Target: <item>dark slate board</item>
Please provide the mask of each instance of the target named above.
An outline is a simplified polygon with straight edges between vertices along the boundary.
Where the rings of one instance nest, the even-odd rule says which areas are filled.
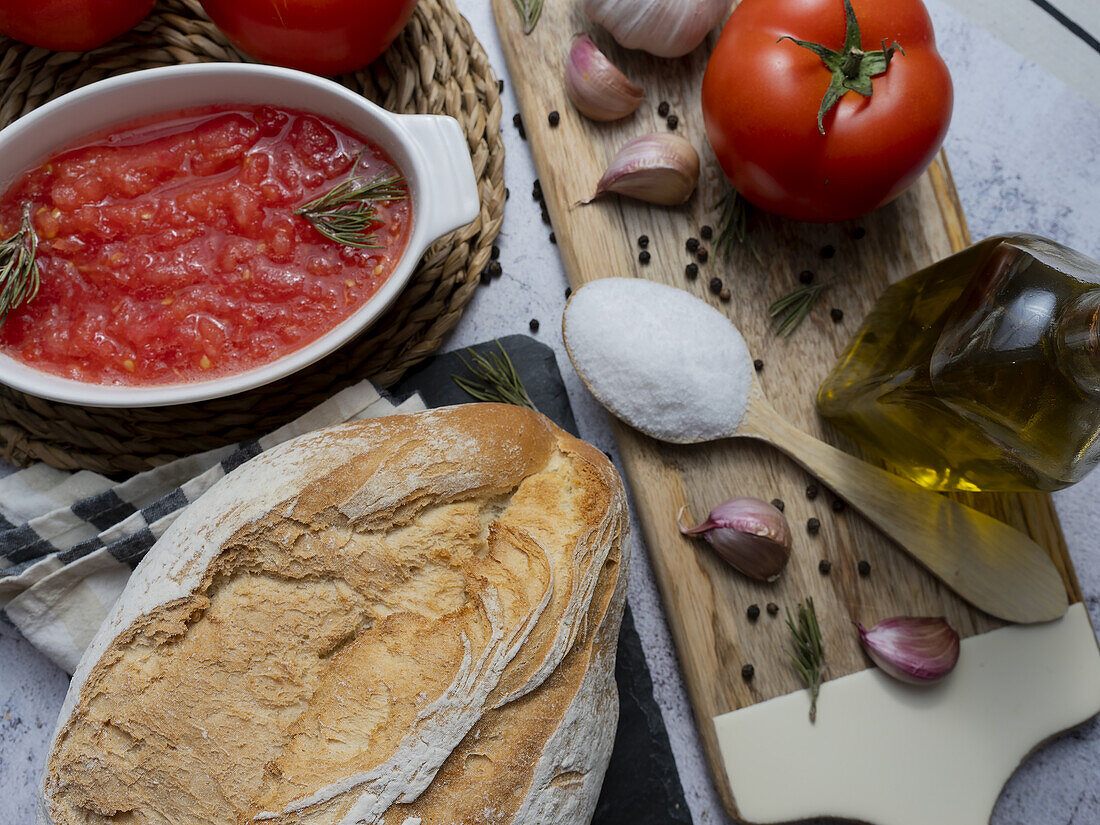
[[[693,825],[661,713],[653,694],[652,681],[628,603],[624,615],[618,647],[616,673],[620,702],[620,715],[613,753],[592,825]],[[512,360],[537,408],[569,433],[577,435],[576,424],[552,349],[523,334],[503,338],[499,341]],[[467,374],[459,355],[453,352],[433,357],[390,390],[393,395],[402,399],[418,391],[427,406],[436,407],[469,402],[471,398],[454,383],[450,376]],[[487,354],[496,350],[497,342],[488,342],[471,348]]]

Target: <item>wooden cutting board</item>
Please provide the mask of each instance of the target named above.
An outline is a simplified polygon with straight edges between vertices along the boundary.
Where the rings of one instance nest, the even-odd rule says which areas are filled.
[[[525,36],[513,0],[492,0],[495,17],[548,209],[569,280],[574,287],[607,276],[638,276],[680,287],[725,312],[742,332],[752,353],[765,362],[760,377],[766,396],[787,419],[828,442],[843,442],[814,412],[815,391],[882,288],[971,242],[946,160],[941,154],[922,178],[897,201],[857,221],[826,225],[796,223],[758,213],[753,218],[749,235],[758,257],[740,247],[724,262],[711,241],[701,243],[710,255],[694,281],[685,276],[685,265],[696,260],[684,246],[705,225],[717,226],[716,203],[729,190],[705,137],[698,94],[705,63],[716,36],[685,58],[666,60],[623,49],[584,16],[580,0],[548,0],[534,33]],[[773,449],[741,441],[682,447],[658,443],[617,422],[615,432],[709,762],[720,794],[731,816],[742,818],[713,720],[727,714],[797,692],[803,687],[785,652],[790,642],[782,611],[812,596],[821,621],[832,681],[870,668],[849,620],[871,624],[893,615],[944,615],[964,638],[987,634],[1002,624],[962,602],[851,510],[834,511],[831,493],[807,494],[814,480]],[[676,528],[676,511],[686,503],[690,520],[701,520],[712,506],[737,494],[784,500],[794,536],[792,561],[778,584],[758,584],[734,573],[701,542],[685,541]],[[678,119],[678,131],[700,151],[703,171],[697,192],[683,208],[660,208],[612,197],[582,207],[618,147],[635,136],[670,128],[656,109],[665,100]],[[564,66],[574,33],[585,31],[647,94],[639,111],[622,121],[602,125],[585,119],[570,104],[563,87]],[[1063,575],[1071,604],[1082,598],[1049,496],[1007,494],[964,497],[964,501],[1027,531],[1048,551]],[[804,269],[831,284],[813,314],[793,336],[781,340],[771,332],[766,310],[773,300],[797,287]],[[1092,631],[1074,636],[1086,662],[1097,658]],[[1083,718],[1053,720],[1029,746]],[[717,276],[731,291],[733,300],[723,303],[707,286]],[[799,813],[870,816],[821,804]],[[650,263],[640,264],[637,238],[647,234]],[[755,678],[745,682],[740,672],[745,663],[754,664]],[[745,614],[754,603],[763,613],[754,623]],[[822,524],[815,536],[805,528],[811,516]],[[1077,607],[1075,623],[1088,627],[1087,613]],[[769,601],[780,605],[778,617],[765,612]],[[859,561],[870,563],[870,575],[857,573]],[[828,576],[818,571],[823,558],[832,564]],[[830,308],[842,309],[843,320],[832,321]],[[547,119],[550,111],[561,113],[556,128]]]

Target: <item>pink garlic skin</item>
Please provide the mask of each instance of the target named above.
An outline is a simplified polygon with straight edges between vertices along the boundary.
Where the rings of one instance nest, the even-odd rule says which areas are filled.
[[[892,677],[908,684],[927,685],[940,681],[954,669],[960,654],[959,634],[943,618],[915,617],[895,617],[881,622],[867,630],[858,622],[853,622],[859,632],[861,642],[868,655],[880,669]]]
[[[584,0],[584,10],[588,17],[611,33],[619,44],[630,49],[640,49],[660,57],[680,57],[694,50],[713,29],[718,26],[730,11],[732,0]]]
[[[756,498],[742,497],[724,502],[713,509],[706,520],[694,528],[687,528],[680,522],[679,527],[682,534],[690,536],[701,535],[727,563],[748,577],[769,582],[775,581],[785,568],[790,557],[791,537],[788,523],[783,513],[769,503]]]
[[[566,66],[565,85],[568,96],[579,111],[590,119],[603,122],[618,120],[635,112],[644,98],[644,91],[628,79],[599,49],[587,34],[579,34],[574,40]]]
[[[696,187],[700,170],[699,156],[689,140],[670,133],[652,133],[632,139],[622,146],[599,181],[594,197],[582,203],[587,203],[609,192],[664,206],[681,205],[690,198]]]

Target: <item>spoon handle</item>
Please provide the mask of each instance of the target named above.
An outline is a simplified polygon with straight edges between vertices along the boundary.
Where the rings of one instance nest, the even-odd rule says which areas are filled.
[[[854,457],[815,438],[787,422],[757,397],[737,434],[765,441],[780,449],[834,491],[962,598],[995,617],[1015,622],[1030,623],[1052,620],[1062,615],[1068,606],[1064,582],[1049,556],[1029,536],[992,517]]]

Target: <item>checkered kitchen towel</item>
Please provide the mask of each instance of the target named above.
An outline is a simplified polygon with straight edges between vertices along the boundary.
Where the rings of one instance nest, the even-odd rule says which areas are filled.
[[[123,589],[134,566],[190,503],[233,469],[263,451],[296,436],[331,424],[425,408],[418,395],[396,407],[366,381],[339,393],[296,420],[259,439],[185,457],[118,483],[91,472],[68,473],[39,464],[0,479],[0,608],[25,637],[62,668],[72,674],[81,655]]]

